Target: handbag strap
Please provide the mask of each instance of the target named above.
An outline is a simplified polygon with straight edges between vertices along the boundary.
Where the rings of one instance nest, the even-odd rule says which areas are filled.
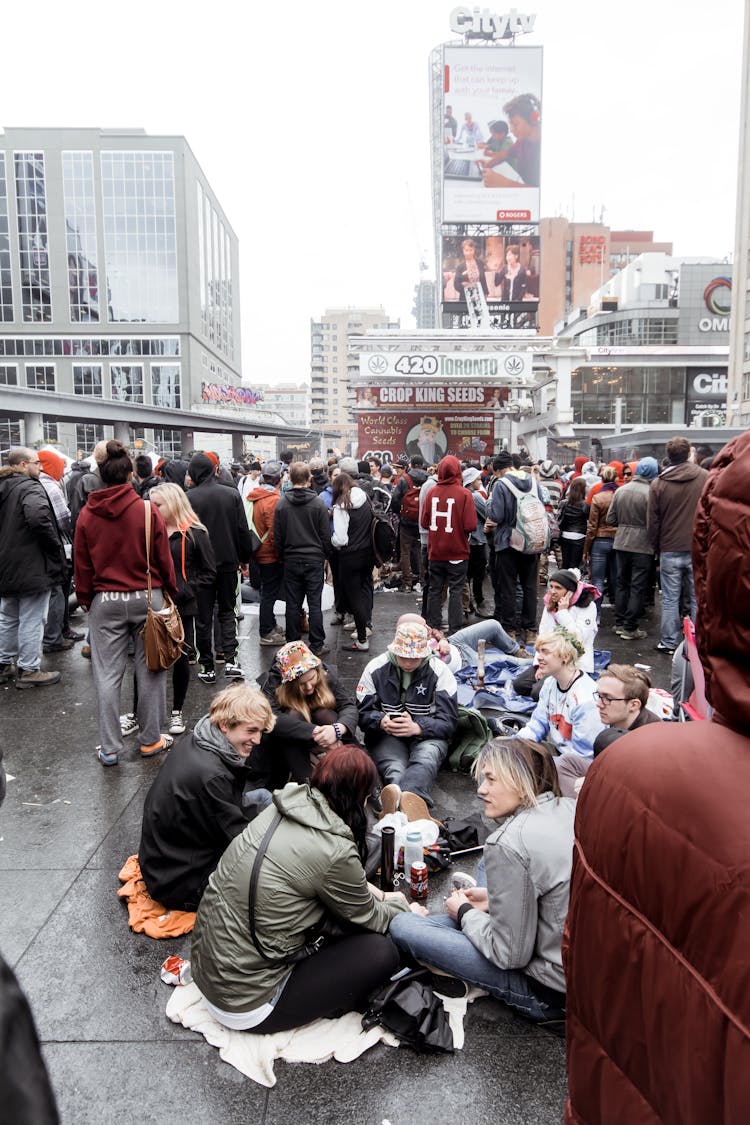
[[[285,962],[287,958],[273,959],[266,954],[259,942],[255,926],[255,911],[256,895],[261,863],[265,855],[271,838],[282,820],[281,814],[277,811],[272,821],[264,835],[258,847],[252,869],[250,878],[248,896],[248,911],[250,936],[258,952],[264,960],[270,963],[278,963]]]
[[[151,516],[151,506],[149,500],[144,500],[145,536],[147,579],[147,601],[150,609],[152,598],[152,589],[150,563]]]

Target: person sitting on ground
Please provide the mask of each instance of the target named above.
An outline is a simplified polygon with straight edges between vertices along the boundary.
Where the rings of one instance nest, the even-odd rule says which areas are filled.
[[[357,724],[357,706],[347,691],[339,685],[335,672],[325,666],[303,641],[294,641],[280,648],[262,686],[263,693],[268,700],[275,718],[274,730],[264,740],[256,770],[267,768],[270,788],[280,788],[289,780],[300,783],[308,781],[317,759],[338,744],[353,742]]]
[[[447,637],[439,630],[430,628],[423,617],[415,613],[407,613],[398,618],[397,624],[412,622],[427,627],[430,637],[430,644],[433,650],[453,673],[465,667],[476,667],[478,656],[478,641],[484,639],[487,649],[497,649],[502,653],[520,660],[530,660],[532,655],[522,645],[507,634],[497,620],[487,619],[459,630]]]
[[[445,902],[447,914],[435,916],[398,915],[391,924],[391,936],[398,946],[419,961],[481,988],[534,1021],[564,1019],[565,989],[561,946],[568,901],[572,861],[574,802],[562,799],[550,751],[520,738],[504,738],[491,741],[482,751],[472,767],[486,816],[501,823],[485,842],[480,874],[483,885],[454,891]]]
[[[594,673],[594,642],[598,629],[596,601],[600,596],[598,589],[592,585],[583,581],[577,568],[554,571],[549,580],[549,589],[544,598],[544,608],[539,626],[539,636],[550,635],[559,624],[578,637],[584,645],[584,652],[577,664],[580,669],[589,674]],[[544,677],[539,673],[538,662],[535,658],[534,665],[515,678],[513,686],[518,694],[528,696],[538,700]]]
[[[577,667],[584,650],[583,644],[577,636],[561,626],[557,626],[551,634],[539,638],[536,649],[540,673],[544,679],[537,705],[523,728],[518,732],[519,737],[540,743],[546,740],[551,749],[558,755],[554,760],[559,772],[567,753],[592,759],[594,740],[603,727],[595,702],[596,683],[584,672]],[[562,785],[563,796],[574,796],[573,790]]]
[[[211,875],[227,846],[270,801],[270,794],[260,789],[245,797],[251,755],[264,733],[273,730],[274,719],[268,700],[258,691],[243,684],[227,688],[214,697],[208,714],[199,719],[192,734],[181,739],[169,754],[145,798],[138,860],[149,895],[169,909],[195,911]]]
[[[292,784],[273,795],[273,804],[230,844],[211,878],[199,908],[192,941],[191,972],[212,1016],[224,1026],[266,1034],[293,1029],[320,1018],[335,1018],[349,1011],[364,1011],[368,996],[398,969],[399,955],[387,932],[393,916],[409,909],[401,892],[384,893],[368,885],[363,864],[366,853],[366,801],[377,785],[377,772],[370,758],[358,747],[341,746],[319,759],[308,785]],[[297,956],[327,915],[352,930],[306,958]],[[253,901],[248,925],[249,896]]]
[[[416,623],[406,622],[397,626],[394,640],[385,652],[368,663],[357,686],[356,693],[360,726],[365,736],[365,743],[377,766],[384,785],[404,789],[421,796],[429,803],[429,795],[457,727],[457,686],[453,674],[431,649],[428,628]]]

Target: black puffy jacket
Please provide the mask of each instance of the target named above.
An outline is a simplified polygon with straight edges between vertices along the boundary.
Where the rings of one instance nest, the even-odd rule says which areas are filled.
[[[215,557],[217,572],[235,571],[240,563],[249,563],[252,553],[252,544],[242,499],[234,486],[228,487],[217,480],[212,461],[205,454],[195,454],[188,465],[193,485],[187,495],[198,517],[208,530]]]
[[[41,482],[28,476],[18,466],[6,466],[0,470],[0,596],[25,597],[37,595],[62,583],[66,567],[64,552],[51,502]]]

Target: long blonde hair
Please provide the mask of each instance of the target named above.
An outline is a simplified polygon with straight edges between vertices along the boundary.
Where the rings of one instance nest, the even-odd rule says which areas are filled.
[[[167,510],[170,520],[176,524],[180,531],[184,532],[188,529],[194,527],[207,532],[206,527],[201,523],[186,494],[178,484],[166,482],[151,489],[151,494],[158,490],[159,497],[165,500]]]
[[[300,690],[299,680],[279,684],[275,692],[278,703],[282,708],[295,711],[301,714],[307,722],[312,722],[312,712],[320,708],[335,708],[336,700],[330,685],[324,667],[321,665],[315,669],[317,676],[315,690],[311,696],[304,696]]]

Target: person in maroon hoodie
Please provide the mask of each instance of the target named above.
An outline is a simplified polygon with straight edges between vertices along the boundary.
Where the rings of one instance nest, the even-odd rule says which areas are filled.
[[[104,488],[92,493],[76,524],[74,547],[75,583],[78,602],[89,611],[92,668],[97,698],[100,736],[99,759],[103,765],[116,765],[124,744],[120,724],[120,688],[126,666],[129,641],[133,640],[138,697],[138,717],[141,757],[148,757],[169,748],[173,739],[159,732],[166,716],[166,674],[147,669],[141,633],[147,610],[147,572],[145,530],[145,503],[151,508],[150,565],[153,609],[161,608],[163,587],[174,597],[177,593],[174,569],[165,522],[155,504],[141,500],[131,485],[133,466],[129,454],[119,441],[108,441],[106,459],[99,465]]]
[[[476,529],[477,515],[473,498],[469,490],[463,487],[460,463],[455,456],[449,455],[441,460],[438,467],[438,482],[431,490],[424,504],[421,517],[421,526],[428,530],[428,553],[430,572],[430,584],[426,609],[426,618],[430,627],[439,629],[441,625],[441,604],[443,585],[447,580],[449,632],[455,632],[463,626],[463,590],[468,567],[469,549],[469,534]]]

